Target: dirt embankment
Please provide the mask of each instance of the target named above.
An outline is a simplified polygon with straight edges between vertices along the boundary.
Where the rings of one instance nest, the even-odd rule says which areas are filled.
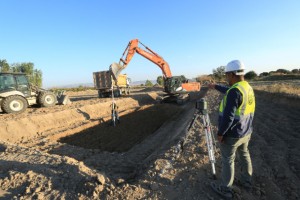
[[[183,106],[172,104],[155,104],[154,100],[157,93],[145,90],[138,91],[127,98],[116,99],[120,109],[121,123],[114,127],[109,126],[110,109],[108,99],[100,100],[93,94],[81,94],[73,97],[73,105],[63,107],[45,108],[33,108],[18,116],[8,115],[0,115],[0,123],[6,127],[1,129],[0,164],[0,197],[8,199],[162,199],[221,199],[211,189],[209,185],[212,180],[210,165],[202,126],[197,126],[187,134],[186,129],[193,115],[194,109],[194,100],[204,95],[206,91],[192,96],[192,102]],[[299,99],[288,98],[257,91],[256,96],[257,105],[254,124],[254,131],[250,145],[254,171],[253,180],[254,187],[249,191],[234,184],[234,199],[300,199],[300,189],[300,147],[299,124],[300,108]],[[215,91],[208,91],[205,97],[208,102],[211,121],[214,132],[216,132],[218,106],[221,96]],[[219,150],[216,152],[217,164],[217,178],[220,179],[221,164]],[[236,169],[236,178],[240,176],[239,166],[237,162]],[[20,128],[16,125],[21,124]]]
[[[0,114],[0,140],[12,142],[22,142],[35,137],[40,137],[44,135],[48,135],[55,132],[56,133],[60,132],[87,124],[94,126],[98,123],[103,123],[110,120],[111,112],[111,99],[107,98],[101,99],[97,98],[96,91],[88,91],[86,95],[82,92],[77,94],[73,92],[69,94],[71,97],[72,103],[71,105],[57,106],[49,108],[39,108],[35,107],[27,109],[24,113],[18,114]],[[138,109],[142,106],[154,102],[153,96],[151,98],[152,93],[146,94],[135,92],[137,93],[129,98],[115,99],[120,109],[120,115],[124,115],[131,112],[135,109]]]

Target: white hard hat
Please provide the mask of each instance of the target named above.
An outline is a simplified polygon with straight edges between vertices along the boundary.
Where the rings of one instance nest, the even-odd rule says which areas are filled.
[[[233,72],[237,75],[244,75],[245,73],[244,74],[245,67],[243,63],[241,61],[237,60],[232,60],[234,61],[229,62],[225,68],[225,72],[227,73],[228,72]]]

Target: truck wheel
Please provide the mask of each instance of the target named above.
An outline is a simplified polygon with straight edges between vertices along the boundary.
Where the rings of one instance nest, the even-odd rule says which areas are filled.
[[[43,107],[49,107],[54,106],[57,102],[57,98],[55,94],[51,92],[41,92],[38,97],[38,104]]]
[[[122,95],[122,91],[120,90],[115,90],[114,93],[115,98],[116,97],[120,97]]]
[[[22,96],[12,95],[14,96],[10,96],[4,99],[2,105],[2,110],[6,113],[20,113],[25,111],[28,106],[27,100],[23,97]]]
[[[98,90],[98,97],[100,98],[104,98],[104,94],[102,92]]]

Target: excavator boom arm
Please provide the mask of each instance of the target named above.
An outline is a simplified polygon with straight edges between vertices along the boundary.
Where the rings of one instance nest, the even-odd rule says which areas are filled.
[[[149,60],[158,66],[159,66],[162,71],[165,78],[169,78],[172,77],[172,72],[171,74],[170,68],[167,62],[160,56],[149,48],[144,45],[141,43],[146,49],[146,50],[143,49],[138,46],[139,43],[138,39],[135,39],[130,41],[122,56],[122,57],[120,60],[121,66],[122,64],[122,69],[126,68],[126,67],[133,57],[135,53],[137,53]],[[125,59],[123,59],[124,57],[125,55]]]

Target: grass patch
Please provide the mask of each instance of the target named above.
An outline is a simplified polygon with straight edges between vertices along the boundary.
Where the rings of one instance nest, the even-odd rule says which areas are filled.
[[[257,90],[268,91],[266,92],[277,93],[286,94],[300,96],[300,87],[295,85],[286,84],[282,83],[275,83],[271,85],[254,86],[256,87],[253,87]]]
[[[260,77],[255,80],[259,81],[272,81],[287,80],[300,80],[300,74],[291,74],[287,75],[273,75],[264,77]]]

